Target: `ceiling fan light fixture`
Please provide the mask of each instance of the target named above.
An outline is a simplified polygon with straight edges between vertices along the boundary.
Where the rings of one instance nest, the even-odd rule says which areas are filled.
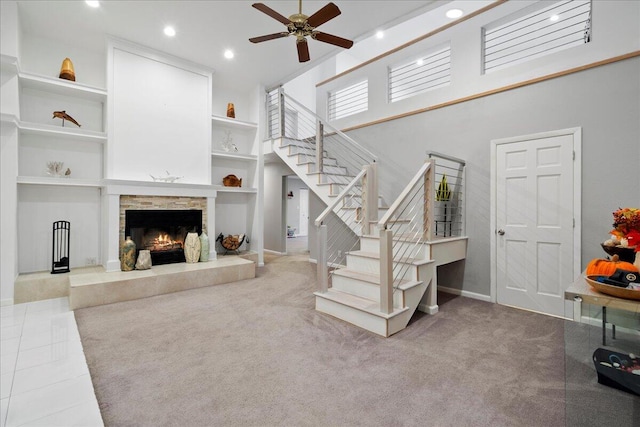
[[[307,36],[315,40],[348,49],[353,45],[353,41],[329,34],[317,31],[316,28],[341,14],[340,9],[334,3],[330,2],[310,16],[308,16],[302,13],[302,0],[299,0],[299,8],[298,13],[293,14],[288,18],[284,16],[262,3],[255,3],[251,6],[283,24],[287,27],[287,32],[274,33],[250,38],[249,41],[253,43],[260,43],[266,41],[289,36],[295,36],[299,62],[306,62],[310,60]]]

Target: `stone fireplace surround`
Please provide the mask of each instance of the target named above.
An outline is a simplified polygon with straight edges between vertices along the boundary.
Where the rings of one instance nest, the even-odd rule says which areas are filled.
[[[202,210],[203,218],[202,230],[208,234],[208,230],[215,230],[215,200],[217,193],[211,186],[194,184],[180,184],[174,183],[107,180],[103,195],[103,214],[107,218],[103,241],[105,258],[103,264],[107,272],[120,271],[120,262],[119,258],[121,245],[124,240],[125,214],[126,209],[161,209],[172,210],[195,209]],[[216,259],[215,245],[211,245],[209,260]]]

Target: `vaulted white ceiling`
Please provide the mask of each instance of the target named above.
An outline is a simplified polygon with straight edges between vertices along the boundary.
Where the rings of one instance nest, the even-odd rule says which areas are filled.
[[[214,69],[214,86],[244,92],[254,89],[259,84],[269,86],[281,83],[311,68],[321,60],[340,52],[340,48],[314,40],[309,41],[311,61],[300,65],[298,61],[294,37],[288,37],[255,44],[248,41],[250,37],[284,31],[285,25],[251,7],[252,1],[122,1],[102,1],[98,9],[89,8],[84,1],[18,1],[22,28],[24,34],[51,39],[96,51],[104,50],[106,35],[112,35],[204,65]],[[441,0],[417,1],[399,1],[334,0],[343,13],[318,28],[322,31],[357,41],[437,6],[449,2]],[[298,1],[267,1],[262,2],[286,17],[298,12]],[[302,12],[310,16],[329,1],[302,1]],[[174,38],[168,38],[162,33],[165,25],[173,25],[178,33]],[[236,54],[232,60],[224,59],[224,49],[232,49]]]

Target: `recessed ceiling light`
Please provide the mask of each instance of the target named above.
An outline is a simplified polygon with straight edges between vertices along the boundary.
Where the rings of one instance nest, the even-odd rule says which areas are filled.
[[[176,35],[176,32],[174,28],[170,26],[166,26],[164,29],[164,34],[167,36],[172,37]]]
[[[451,19],[453,19],[461,17],[463,15],[463,11],[459,9],[451,9],[446,12],[446,16]]]
[[[376,38],[378,39],[382,39],[384,36],[384,32],[382,31],[377,31],[376,34]]]
[[[555,14],[551,16],[550,16],[549,20],[553,22],[558,21],[559,19],[559,15]]]
[[[417,66],[422,66],[424,64],[424,60],[421,58],[417,60],[416,63]]]
[[[228,49],[224,51],[224,57],[228,59],[232,59],[234,56],[234,52],[232,50]]]
[[[99,1],[91,0],[86,0],[85,3],[89,6],[93,8],[98,8],[100,6],[100,2]]]

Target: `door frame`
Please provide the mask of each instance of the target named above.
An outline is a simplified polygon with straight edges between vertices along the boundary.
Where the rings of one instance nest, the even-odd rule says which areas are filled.
[[[490,263],[491,269],[490,273],[491,287],[490,299],[492,303],[497,303],[497,205],[497,174],[496,170],[497,164],[497,150],[499,145],[552,137],[569,135],[573,137],[574,164],[573,171],[573,208],[574,216],[573,239],[573,275],[575,279],[582,273],[581,264],[581,157],[582,138],[581,127],[563,129],[492,140],[490,148]]]

